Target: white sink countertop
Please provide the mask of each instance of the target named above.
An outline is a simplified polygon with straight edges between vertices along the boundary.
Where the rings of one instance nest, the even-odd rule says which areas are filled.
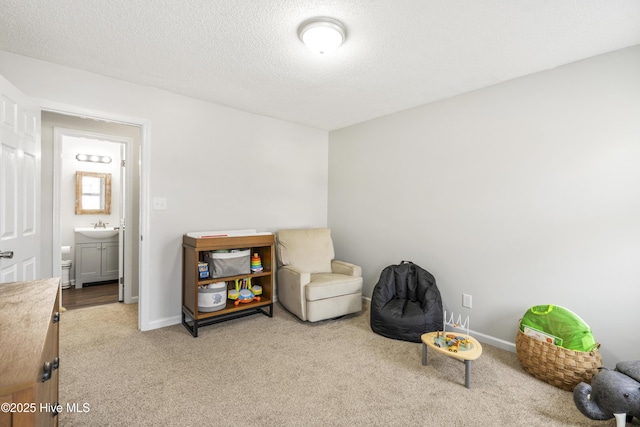
[[[89,227],[79,227],[75,228],[75,232],[79,233],[87,237],[97,239],[101,239],[113,237],[119,233],[119,229],[114,227],[99,228]]]

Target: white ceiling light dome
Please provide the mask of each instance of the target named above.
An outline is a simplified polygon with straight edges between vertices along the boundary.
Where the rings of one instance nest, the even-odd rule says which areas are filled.
[[[312,51],[321,54],[328,54],[336,50],[339,46],[343,44],[346,39],[346,30],[344,26],[340,21],[327,17],[315,17],[305,21],[299,26],[298,35],[301,41]]]

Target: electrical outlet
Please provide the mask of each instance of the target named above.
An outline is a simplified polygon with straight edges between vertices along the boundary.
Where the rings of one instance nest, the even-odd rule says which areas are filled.
[[[165,198],[164,198],[157,197],[153,198],[153,209],[156,210],[166,210],[167,208],[167,199]]]
[[[472,296],[468,294],[463,294],[463,299],[462,306],[468,308],[472,308]]]

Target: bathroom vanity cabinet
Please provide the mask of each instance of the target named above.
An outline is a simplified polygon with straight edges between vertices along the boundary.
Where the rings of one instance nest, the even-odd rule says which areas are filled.
[[[82,288],[84,283],[99,282],[117,280],[119,273],[119,248],[118,235],[108,238],[94,239],[76,232],[75,265],[75,285],[76,289]]]

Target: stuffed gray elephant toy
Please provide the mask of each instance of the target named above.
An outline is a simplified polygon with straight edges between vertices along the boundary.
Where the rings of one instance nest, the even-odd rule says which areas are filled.
[[[574,401],[578,409],[586,416],[595,420],[607,420],[615,417],[617,427],[624,427],[627,420],[631,421],[634,416],[640,418],[640,361],[618,362],[614,371],[603,369],[591,378],[591,385],[581,382],[574,388],[573,395]]]

